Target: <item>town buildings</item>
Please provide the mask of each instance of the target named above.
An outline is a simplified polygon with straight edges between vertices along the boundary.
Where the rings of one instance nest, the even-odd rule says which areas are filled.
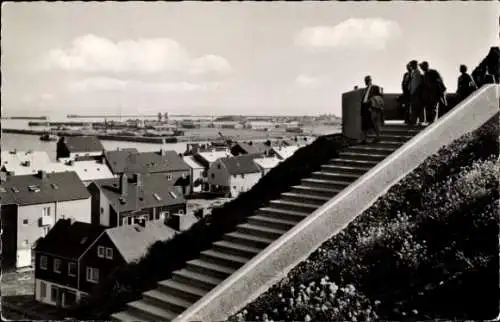
[[[261,154],[266,155],[271,148],[271,146],[266,144],[262,142],[248,142],[250,143],[242,142],[238,142],[232,146],[231,149],[231,154],[235,156],[243,155],[244,154]]]
[[[143,174],[137,173],[132,175],[123,173],[119,178],[100,180],[96,180],[89,185],[88,189],[92,196],[92,223],[110,227],[138,224],[148,221],[156,220],[167,217],[171,214],[186,214],[186,202],[181,191],[175,187],[169,175],[157,174]]]
[[[104,162],[103,158],[97,160],[75,161],[71,159],[67,158],[61,158],[58,162],[47,165],[47,171],[52,172],[74,171],[78,176],[85,186],[87,186],[92,182],[96,180],[107,179],[113,178],[114,176],[107,164]]]
[[[0,188],[0,198],[2,218],[2,268],[7,269],[32,266],[32,247],[39,238],[45,236],[58,219],[73,218],[78,221],[90,223],[91,219],[90,215],[91,205],[90,194],[74,172],[47,173],[41,170],[37,175],[3,176]]]
[[[268,155],[272,157],[276,157],[281,160],[285,160],[292,156],[299,148],[298,146],[290,145],[292,146],[288,146],[274,147],[270,150]]]
[[[94,159],[103,155],[105,149],[100,141],[97,137],[93,136],[69,136],[60,138],[57,144],[57,159],[62,158],[70,158],[76,160],[89,160]]]
[[[211,192],[227,195],[231,197],[236,197],[241,193],[247,191],[261,179],[262,175],[262,171],[253,160],[261,155],[255,155],[249,154],[232,157],[220,158],[211,165],[208,171],[208,184]]]
[[[193,193],[202,192],[203,183],[206,178],[206,171],[205,167],[201,162],[196,159],[194,155],[190,155],[182,157],[184,161],[190,168],[190,184]]]
[[[267,157],[263,158],[255,158],[254,161],[259,168],[261,169],[262,173],[263,176],[267,174],[270,170],[278,165],[278,164],[284,160],[282,160],[276,157]]]

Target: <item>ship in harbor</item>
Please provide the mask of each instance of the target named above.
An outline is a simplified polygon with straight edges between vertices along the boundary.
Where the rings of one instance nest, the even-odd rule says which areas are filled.
[[[51,142],[53,141],[57,141],[58,139],[57,135],[52,134],[48,133],[41,135],[40,138],[41,141],[47,141]]]

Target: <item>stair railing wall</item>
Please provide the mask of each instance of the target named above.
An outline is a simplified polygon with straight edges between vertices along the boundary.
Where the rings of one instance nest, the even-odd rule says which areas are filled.
[[[499,86],[493,84],[484,86],[460,103],[452,110],[433,124],[429,126],[313,213],[265,249],[179,316],[175,321],[220,321],[237,312],[283,278],[291,269],[304,260],[324,242],[341,231],[353,220],[367,209],[392,186],[421,164],[425,159],[438,151],[441,147],[449,144],[463,135],[476,129],[499,113]]]

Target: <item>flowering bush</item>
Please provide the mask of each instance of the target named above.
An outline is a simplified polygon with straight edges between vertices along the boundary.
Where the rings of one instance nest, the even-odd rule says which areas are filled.
[[[228,232],[268,201],[276,198],[291,186],[299,183],[301,179],[314,171],[319,170],[321,165],[338,155],[338,151],[351,143],[339,134],[322,136],[310,144],[300,149],[292,156],[274,168],[255,185],[252,189],[220,207],[213,210],[211,215],[204,217],[187,230],[179,234],[172,239],[165,242],[158,242],[151,246],[147,254],[137,263],[128,264],[121,267],[99,284],[91,295],[72,309],[71,314],[75,317],[83,320],[96,319],[100,320],[107,319],[109,315],[125,308],[126,303],[140,298],[142,292],[155,287],[158,281],[170,278],[172,272],[182,268],[187,261],[197,258],[200,252],[208,248],[224,234]]]
[[[498,199],[498,183],[500,167],[498,160],[498,117],[494,117],[481,128],[457,140],[431,157],[399,183],[394,186],[370,208],[357,218],[344,230],[326,242],[305,261],[296,266],[282,282],[274,286],[230,320],[355,320],[387,319],[398,320],[406,317],[426,319],[437,317],[446,318],[491,318],[498,309],[498,302],[487,301],[485,292],[467,294],[466,290],[459,291],[459,287],[450,288],[454,294],[446,294],[446,282],[455,283],[463,276],[472,276],[468,285],[475,285],[476,289],[498,289],[498,219],[494,212]],[[454,310],[443,311],[445,300],[459,297],[470,299],[475,297],[474,306],[465,303]],[[497,267],[496,282],[480,279],[479,275],[493,265]],[[323,287],[326,282],[344,289],[349,285],[350,292],[336,292],[334,303],[330,299],[332,293]],[[440,296],[425,296],[438,287]],[[474,268],[474,273],[467,273]]]

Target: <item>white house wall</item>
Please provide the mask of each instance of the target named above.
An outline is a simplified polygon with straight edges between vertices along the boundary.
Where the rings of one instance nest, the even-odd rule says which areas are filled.
[[[99,197],[100,203],[100,207],[99,211],[100,215],[100,225],[104,226],[109,227],[110,223],[110,207],[109,202],[105,195],[103,193],[101,189],[100,191],[100,199]],[[103,210],[101,213],[101,209]]]
[[[58,202],[56,205],[56,220],[63,219],[73,218],[75,220],[80,222],[91,223],[91,198],[89,197],[88,199],[74,200],[70,201]]]
[[[230,176],[230,183],[231,197],[235,197],[241,193],[249,190],[259,181],[262,176],[260,172],[257,173],[243,174],[243,178],[242,175]]]

